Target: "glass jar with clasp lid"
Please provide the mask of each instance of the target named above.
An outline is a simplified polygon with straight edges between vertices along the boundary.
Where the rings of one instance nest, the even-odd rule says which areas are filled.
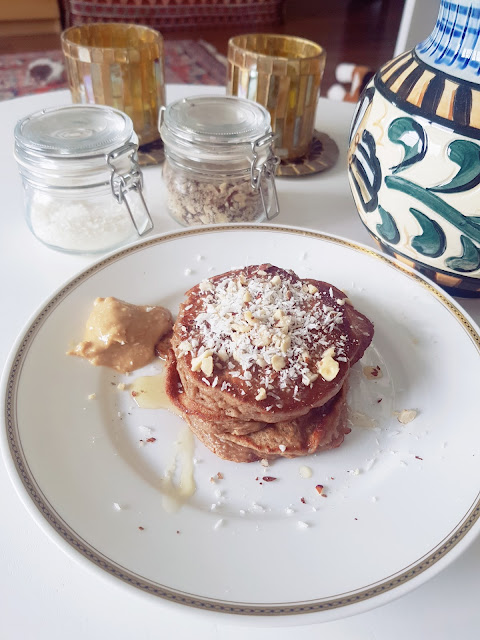
[[[23,118],[15,127],[15,153],[24,188],[26,219],[33,234],[50,248],[73,253],[96,253],[115,248],[144,234],[154,227],[143,196],[142,173],[137,160],[138,141],[130,118],[124,113],[109,107],[97,105],[72,105],[42,110]]]
[[[279,161],[273,151],[273,136],[270,125],[270,116],[267,110],[257,103],[237,97],[199,96],[179,100],[162,109],[160,115],[159,129],[165,148],[165,159],[163,174],[167,192],[167,204],[169,212],[175,220],[184,225],[197,225],[257,221],[274,218],[279,211],[274,175]]]

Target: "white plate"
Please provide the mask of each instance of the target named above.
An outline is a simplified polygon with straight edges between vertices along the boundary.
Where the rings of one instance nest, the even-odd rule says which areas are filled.
[[[479,335],[472,323],[446,295],[404,267],[365,247],[313,232],[264,225],[194,229],[153,238],[107,257],[68,283],[39,311],[15,346],[4,376],[5,415],[4,452],[14,482],[32,513],[65,549],[129,584],[162,598],[210,611],[257,616],[256,622],[274,623],[276,616],[289,616],[298,624],[303,613],[308,622],[344,616],[381,604],[425,581],[461,552],[478,531],[480,474],[480,431],[478,427]],[[195,448],[197,493],[177,513],[169,513],[162,507],[162,476],[171,463],[182,420],[165,410],[138,410],[128,392],[117,390],[117,382],[134,380],[64,354],[81,335],[94,297],[112,295],[136,304],[164,304],[174,312],[187,289],[204,278],[241,265],[265,262],[293,269],[299,276],[326,279],[347,292],[357,307],[375,322],[375,337],[362,363],[379,364],[385,376],[376,381],[366,380],[358,363],[353,374],[351,407],[375,421],[375,428],[355,427],[340,448],[299,460],[276,460],[267,471],[259,463],[239,464],[221,461],[197,442]],[[405,426],[399,423],[394,411],[417,409],[417,418]],[[302,463],[312,468],[312,478],[302,478],[299,471]],[[326,499],[316,492],[315,484],[324,484]],[[157,441],[139,446],[149,433]],[[212,484],[210,478],[219,472],[225,477]],[[275,482],[261,482],[264,475],[277,477]],[[158,364],[150,366],[146,373],[155,373]]]

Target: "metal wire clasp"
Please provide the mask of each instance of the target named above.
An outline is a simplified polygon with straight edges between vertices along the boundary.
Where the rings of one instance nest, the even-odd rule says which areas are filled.
[[[125,203],[132,222],[139,236],[143,235],[153,228],[153,223],[143,195],[143,175],[136,158],[137,144],[130,142],[106,155],[107,163],[111,170],[110,185],[114,196],[119,204]],[[129,170],[121,172],[117,165],[119,161],[125,160],[125,156],[129,163]],[[133,207],[135,198],[139,206]]]
[[[278,196],[274,179],[275,172],[280,160],[273,152],[272,145],[274,138],[274,134],[270,132],[266,134],[252,143],[252,152],[253,156],[251,166],[251,185],[254,190],[260,192],[263,207],[267,219],[273,219],[279,212],[279,207]],[[263,182],[266,183],[267,190],[270,188],[273,194],[273,214],[270,213],[270,208],[266,205]]]

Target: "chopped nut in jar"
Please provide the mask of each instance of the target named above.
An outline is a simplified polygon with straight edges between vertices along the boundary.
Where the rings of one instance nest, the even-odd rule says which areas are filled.
[[[161,113],[160,132],[165,152],[163,175],[167,193],[167,205],[170,215],[182,225],[202,225],[258,221],[266,217],[271,218],[278,214],[279,208],[274,181],[274,176],[279,160],[273,152],[274,135],[272,131],[270,114],[264,107],[253,101],[234,96],[193,96],[170,103]]]
[[[168,159],[164,163],[163,174],[167,190],[167,206],[172,216],[180,223],[188,226],[238,222],[248,222],[258,220],[263,217],[264,210],[260,191],[252,188],[249,175],[233,179],[228,182],[216,180],[210,177],[206,179],[195,178],[178,168],[173,169]]]

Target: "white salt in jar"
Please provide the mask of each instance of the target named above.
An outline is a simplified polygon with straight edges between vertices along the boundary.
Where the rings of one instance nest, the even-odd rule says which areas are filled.
[[[146,233],[153,225],[142,194],[142,174],[137,161],[137,140],[130,117],[114,108],[96,105],[73,105],[43,110],[20,120],[15,127],[15,155],[23,181],[26,219],[31,230],[38,239],[51,248],[72,253],[96,253],[115,248]]]

